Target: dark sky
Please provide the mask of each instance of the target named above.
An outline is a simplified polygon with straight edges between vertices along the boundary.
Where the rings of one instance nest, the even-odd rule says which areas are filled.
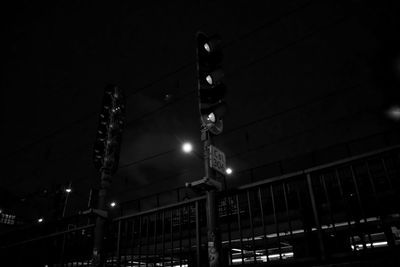
[[[4,192],[9,192],[18,198],[2,198],[4,207],[11,209],[32,207],[29,217],[45,213],[51,200],[38,196],[38,192],[72,182],[74,190],[72,205],[78,210],[86,205],[90,188],[98,185],[98,175],[92,164],[92,151],[104,87],[111,82],[120,86],[127,96],[127,123],[123,136],[119,169],[114,178],[110,198],[122,201],[183,186],[185,182],[202,178],[203,162],[195,155],[185,155],[179,150],[183,141],[192,141],[197,153],[201,154],[196,85],[195,52],[195,34],[199,29],[210,34],[219,33],[223,38],[227,109],[224,134],[215,138],[217,146],[224,151],[235,173],[227,182],[232,186],[262,179],[396,143],[398,125],[382,117],[382,106],[397,93],[393,63],[398,56],[397,6],[388,0],[372,6],[358,1],[265,1],[251,4],[245,1],[216,1],[162,1],[90,3],[83,1],[67,1],[45,4],[26,1],[18,3],[8,10],[5,40],[4,126],[5,134],[2,155],[5,171],[0,186]]]

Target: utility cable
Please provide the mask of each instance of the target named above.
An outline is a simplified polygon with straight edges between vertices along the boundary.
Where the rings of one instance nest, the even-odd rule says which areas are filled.
[[[56,130],[51,133],[41,137],[35,141],[22,147],[15,151],[11,152],[3,157],[4,158],[12,157],[13,156],[47,140],[48,139],[53,137],[76,125],[93,118],[98,114],[98,111],[94,111],[87,114],[87,115]],[[292,15],[300,10],[310,6],[313,1],[309,1],[304,4],[287,12],[282,15],[275,18],[257,27],[253,30],[244,34],[236,39],[231,41],[227,43],[224,47],[228,47],[238,41],[248,38],[253,34],[261,30],[273,25],[284,17]],[[190,62],[185,64],[173,71],[167,73],[155,80],[130,93],[127,94],[127,98],[147,89],[164,80],[195,64],[195,62]],[[158,111],[149,112],[149,114],[153,114]],[[172,103],[167,103],[166,106],[170,105]],[[160,110],[163,108],[159,108],[156,110]]]

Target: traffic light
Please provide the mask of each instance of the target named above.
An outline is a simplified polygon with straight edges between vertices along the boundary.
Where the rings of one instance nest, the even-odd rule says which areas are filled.
[[[199,107],[202,125],[208,129],[212,133],[216,135],[221,133],[223,129],[223,117],[226,110],[226,106],[224,99],[226,88],[223,82],[223,78],[224,74],[221,67],[223,57],[221,44],[221,40],[217,35],[209,37],[205,34],[199,31],[196,36],[197,42],[197,69],[198,87]]]
[[[112,85],[108,85],[105,89],[101,111],[99,117],[99,121],[94,148],[94,153],[93,157],[95,168],[100,171],[105,171],[111,174],[115,172],[118,166],[122,130],[124,125],[125,109],[125,99],[122,91],[119,87]]]

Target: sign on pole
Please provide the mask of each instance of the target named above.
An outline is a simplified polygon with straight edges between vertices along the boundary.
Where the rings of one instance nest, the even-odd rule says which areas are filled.
[[[226,161],[225,154],[220,150],[214,146],[210,145],[209,147],[210,157],[210,164],[209,164],[211,168],[219,172],[224,175],[226,174]]]

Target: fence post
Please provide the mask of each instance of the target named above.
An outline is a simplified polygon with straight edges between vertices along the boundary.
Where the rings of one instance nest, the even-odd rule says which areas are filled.
[[[322,231],[320,223],[316,204],[315,198],[311,181],[311,174],[309,173],[307,173],[307,182],[309,191],[313,214],[315,222],[317,228],[318,240],[320,250],[320,254],[321,260],[325,260],[326,256],[325,253],[325,249],[323,239]]]
[[[218,267],[220,259],[220,253],[219,234],[217,226],[217,209],[216,194],[215,190],[209,190],[206,192],[207,200],[207,209],[206,207],[207,215],[207,223],[208,251],[209,267]]]
[[[197,200],[195,203],[195,207],[196,225],[196,259],[197,267],[200,267],[201,263],[200,259],[201,247],[201,235],[200,222],[199,203]]]
[[[117,241],[116,257],[117,259],[117,266],[119,267],[121,263],[121,257],[120,253],[121,241],[121,220],[118,220],[118,224]]]

